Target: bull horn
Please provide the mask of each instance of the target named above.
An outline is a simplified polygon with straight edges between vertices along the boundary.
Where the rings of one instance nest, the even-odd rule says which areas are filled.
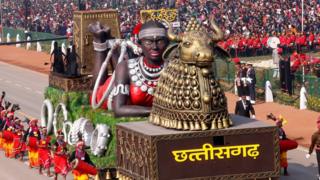
[[[169,40],[174,41],[180,42],[181,40],[181,36],[179,35],[174,34],[173,31],[172,26],[168,21],[164,20],[165,24],[166,23],[168,27],[168,32],[167,32]]]
[[[219,41],[223,39],[224,35],[223,31],[217,26],[214,20],[214,17],[210,18],[210,24],[213,31],[212,36],[213,34],[212,41],[215,42]]]

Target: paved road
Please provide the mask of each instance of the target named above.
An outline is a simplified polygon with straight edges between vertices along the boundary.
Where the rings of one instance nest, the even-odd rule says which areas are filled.
[[[43,93],[45,89],[48,85],[48,76],[44,74],[39,73],[26,69],[11,65],[0,62],[0,91],[6,91],[6,97],[10,102],[15,103],[19,103],[20,107],[21,107],[20,114],[26,113],[31,116],[35,118],[40,118],[40,111],[43,100],[44,100]]]
[[[292,151],[288,151],[288,156],[289,164],[288,168],[289,176],[281,176],[281,180],[317,180],[318,168],[315,152],[311,155],[310,159],[305,159],[305,154],[309,151],[305,148],[298,147],[298,149]]]
[[[36,118],[40,118],[40,112],[43,100],[44,100],[43,93],[45,89],[48,85],[48,75],[43,74],[26,69],[4,63],[0,62],[0,91],[6,91],[6,99],[13,103],[17,103],[21,106],[21,110],[19,110],[17,115],[21,118],[25,116]],[[38,180],[53,179],[43,175],[39,175],[37,169],[28,169],[27,161],[23,162],[13,159],[8,159],[4,157],[3,151],[0,151],[0,180],[16,180],[27,179]],[[70,174],[67,179],[73,179]]]
[[[33,117],[38,118],[40,117],[40,110],[43,100],[43,94],[44,90],[48,85],[48,76],[43,74],[32,71],[0,62],[0,91],[6,91],[8,100],[15,102],[20,104],[22,113],[20,115],[25,113]],[[288,155],[289,159],[289,172],[290,176],[281,176],[281,180],[316,180],[317,168],[316,158],[314,153],[309,160],[305,160],[306,148],[298,148],[297,150],[289,151]],[[46,179],[51,179],[45,176],[40,176],[37,174],[37,170],[30,170],[27,165],[16,160],[8,159],[4,158],[3,152],[0,152],[0,179],[11,180],[31,179],[35,180]],[[72,177],[69,176],[68,179]]]
[[[50,179],[50,178],[45,176],[39,175],[37,170],[28,168],[27,164],[24,163],[14,159],[9,159],[5,158],[3,151],[0,151],[0,179],[3,180],[24,180],[22,179],[29,180],[43,180]]]

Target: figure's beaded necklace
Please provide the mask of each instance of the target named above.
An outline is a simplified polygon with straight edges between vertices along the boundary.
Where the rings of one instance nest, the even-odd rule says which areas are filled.
[[[142,92],[146,92],[151,95],[153,95],[154,91],[154,87],[156,86],[161,72],[163,68],[163,65],[159,66],[151,67],[146,64],[143,59],[143,57],[141,57],[137,59],[132,59],[128,60],[128,64],[129,72],[131,79],[132,83],[134,83],[138,88],[139,86]]]

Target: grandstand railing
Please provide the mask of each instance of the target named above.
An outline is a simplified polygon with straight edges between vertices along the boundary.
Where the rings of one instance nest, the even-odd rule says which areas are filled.
[[[309,95],[320,98],[320,80],[317,76],[311,75],[305,75],[304,80],[305,78],[305,82],[303,83],[303,79],[301,71],[298,71],[291,76],[293,77],[292,84],[293,92],[295,95],[299,95],[301,87],[303,84],[306,88],[308,95]],[[216,78],[225,82],[225,83],[232,84],[234,83],[235,75],[235,65],[233,62],[221,60],[222,59],[216,59],[214,64],[214,68],[215,76]],[[281,87],[280,80],[279,78],[273,77],[274,73],[274,69],[270,68],[271,69],[259,68],[255,68],[256,74],[256,88],[260,89],[264,89],[266,81],[270,81],[272,86],[273,91],[281,91]]]
[[[26,38],[27,38],[25,33],[24,30],[11,28],[5,27],[3,27],[2,31],[4,40],[6,39],[8,32],[10,35],[10,37],[12,41],[16,41],[16,37],[18,33],[20,36],[20,40],[26,40]],[[49,33],[39,32],[29,32],[27,33],[31,35],[31,39],[33,40],[40,39],[52,39],[62,37],[64,36],[61,36]],[[44,41],[46,42],[41,42],[42,48],[46,51],[50,50],[52,41]],[[57,41],[60,47],[62,43],[65,43],[66,47],[68,44],[68,40],[64,39],[65,40],[57,40]],[[34,44],[36,44],[35,42]]]

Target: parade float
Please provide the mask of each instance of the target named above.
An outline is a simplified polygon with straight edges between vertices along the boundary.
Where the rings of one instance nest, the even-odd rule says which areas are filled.
[[[91,74],[94,67],[95,54],[92,42],[93,36],[88,29],[88,25],[93,22],[98,21],[112,27],[112,36],[118,38],[120,37],[119,21],[117,11],[110,10],[106,11],[82,11],[74,12],[74,41],[78,58],[78,76],[70,76],[54,72],[49,73],[49,86],[44,94],[45,100],[41,109],[41,124],[48,127],[49,132],[56,134],[57,129],[62,129],[67,136],[65,138],[69,145],[74,145],[77,140],[77,133],[82,132],[88,149],[90,146],[91,158],[98,168],[111,167],[115,167],[115,146],[114,137],[111,142],[109,136],[116,133],[114,127],[117,122],[125,122],[135,120],[140,118],[117,119],[113,118],[112,113],[104,110],[92,110],[89,100],[93,83]]]
[[[194,18],[190,21],[183,34],[175,35],[172,30],[172,23],[165,23],[169,27],[168,36],[172,43],[163,54],[164,59],[168,64],[161,73],[155,70],[152,74],[157,74],[158,80],[156,84],[152,83],[144,85],[139,79],[140,57],[141,49],[134,43],[127,40],[119,39],[119,21],[115,11],[98,11],[75,13],[75,36],[74,41],[78,52],[80,52],[81,63],[80,67],[85,67],[78,77],[69,77],[54,73],[50,73],[49,84],[45,96],[46,100],[42,108],[41,122],[54,132],[58,129],[62,129],[67,135],[66,140],[70,145],[77,141],[76,133],[81,132],[86,145],[91,148],[91,157],[98,168],[116,168],[118,173],[113,175],[120,179],[264,179],[269,178],[278,179],[280,174],[279,157],[279,141],[276,127],[255,120],[228,114],[227,101],[219,82],[215,78],[212,71],[212,65],[215,53],[227,55],[216,43],[224,37],[219,27],[211,20],[212,33],[208,34]],[[110,101],[118,95],[127,93],[125,86],[111,86],[116,79],[114,71],[118,65],[124,61],[128,63],[130,79],[141,91],[154,97],[150,117],[132,117],[114,118],[114,111],[108,111],[102,107],[110,109]],[[109,77],[111,83],[107,85],[103,94],[97,95],[100,87]],[[128,59],[129,50],[134,58]],[[110,32],[102,35],[96,32]],[[110,29],[102,27],[107,25]],[[76,18],[82,19],[77,22]]]

